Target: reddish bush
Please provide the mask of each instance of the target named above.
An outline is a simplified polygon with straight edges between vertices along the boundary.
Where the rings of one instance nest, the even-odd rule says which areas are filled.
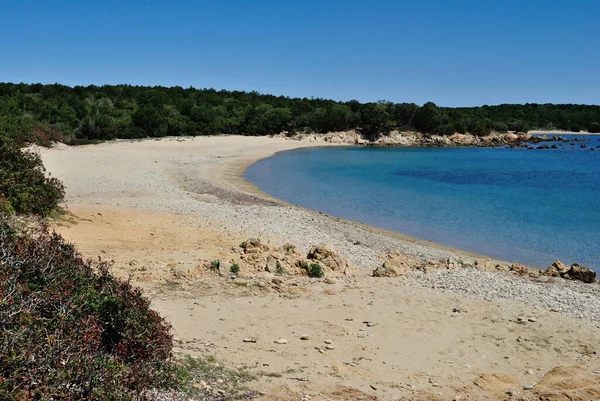
[[[109,263],[84,261],[76,251],[57,234],[51,233],[44,227],[28,234],[18,230],[4,218],[0,217],[0,399],[31,400],[124,400],[138,398],[144,389],[159,386],[169,379],[166,375],[172,348],[170,328],[160,316],[149,308],[149,301],[128,283],[113,277],[109,272]]]

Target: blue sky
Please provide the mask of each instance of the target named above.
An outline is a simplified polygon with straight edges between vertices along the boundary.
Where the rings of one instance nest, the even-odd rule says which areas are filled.
[[[295,97],[321,97],[341,100],[413,102],[421,104],[430,100],[442,106],[465,106],[489,104],[535,102],[600,104],[600,1],[590,0],[554,1],[518,0],[488,1],[484,0],[360,1],[345,0],[249,1],[99,1],[12,1],[0,0],[0,82],[59,83],[70,85],[130,84],[249,90]]]

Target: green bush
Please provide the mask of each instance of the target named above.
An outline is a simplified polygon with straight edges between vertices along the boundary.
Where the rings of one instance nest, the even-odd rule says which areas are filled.
[[[234,263],[230,266],[230,269],[231,273],[236,274],[239,272],[240,268],[238,264]]]
[[[316,278],[320,278],[324,276],[324,272],[322,268],[319,264],[314,263],[310,265],[310,268],[308,272],[309,277]]]
[[[211,262],[211,270],[217,270],[217,272],[220,268],[220,264],[221,264],[220,260],[214,260],[212,261]]]
[[[150,302],[128,283],[113,277],[109,272],[110,265],[103,262],[84,261],[76,251],[57,234],[51,233],[43,226],[29,235],[19,231],[4,217],[0,216],[0,399],[29,400],[131,400],[140,398],[145,390],[162,386],[175,380],[167,373],[172,347],[170,328],[160,316],[149,308]]]
[[[314,278],[320,278],[324,276],[324,272],[322,267],[318,264],[314,263],[309,266],[307,262],[302,262],[300,266],[301,268],[302,269],[306,271],[309,277]]]
[[[39,156],[30,152],[20,150],[15,144],[0,136],[0,197],[9,204],[11,209],[18,213],[30,213],[45,216],[58,207],[64,196],[64,187],[58,179],[45,177],[45,169]]]

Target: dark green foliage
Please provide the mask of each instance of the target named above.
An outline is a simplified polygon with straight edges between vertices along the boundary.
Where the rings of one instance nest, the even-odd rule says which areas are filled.
[[[234,263],[230,266],[230,269],[231,273],[236,274],[239,272],[240,268],[238,264]]]
[[[143,390],[172,383],[175,379],[164,368],[168,365],[172,347],[170,328],[158,314],[149,308],[150,302],[128,283],[111,276],[108,263],[84,261],[78,253],[57,234],[51,233],[44,227],[30,234],[17,230],[11,222],[0,216],[0,399],[29,400],[135,400]]]
[[[220,268],[220,264],[221,264],[220,260],[214,260],[212,261],[211,262],[211,270],[217,270],[217,272]]]
[[[13,210],[18,213],[32,213],[45,216],[55,209],[64,196],[64,188],[61,182],[55,178],[49,178],[45,176],[45,169],[38,155],[30,152],[22,151],[9,141],[0,136],[0,203],[8,203],[4,207],[0,206],[0,210],[9,211]]]
[[[413,103],[397,104],[385,101],[361,104],[357,101],[339,102],[324,99],[292,98],[247,92],[173,87],[143,87],[130,85],[73,87],[55,85],[0,83],[0,130],[18,143],[34,142],[44,144],[63,138],[67,142],[121,138],[159,137],[165,136],[234,134],[249,135],[272,135],[287,132],[303,131],[320,133],[356,129],[367,139],[376,139],[394,129],[419,131],[428,134],[448,135],[456,132],[484,135],[492,131],[525,131],[529,129],[559,129],[568,130],[595,129],[590,124],[600,121],[600,106],[536,104],[450,108],[438,106],[430,102],[420,107]]]
[[[320,278],[324,276],[324,271],[320,264],[314,263],[309,266],[308,265],[308,264],[304,262],[300,267],[307,271],[309,277],[314,278]]]
[[[589,131],[591,133],[600,133],[600,124],[597,122],[593,122],[590,124]]]

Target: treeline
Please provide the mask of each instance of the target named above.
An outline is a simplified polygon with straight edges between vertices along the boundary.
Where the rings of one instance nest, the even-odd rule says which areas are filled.
[[[174,87],[150,87],[123,85],[109,86],[77,86],[0,83],[0,132],[20,140],[40,142],[64,138],[68,140],[91,140],[192,135],[238,134],[245,135],[268,135],[286,132],[311,131],[320,133],[357,129],[369,140],[387,134],[392,130],[413,130],[428,134],[450,135],[456,132],[484,135],[494,131],[526,131],[532,129],[547,129],[600,131],[600,106],[536,104],[452,108],[440,107],[431,102],[421,106],[411,103],[393,103],[389,102],[361,103],[357,101],[339,102],[323,99],[293,98],[248,92]]]

